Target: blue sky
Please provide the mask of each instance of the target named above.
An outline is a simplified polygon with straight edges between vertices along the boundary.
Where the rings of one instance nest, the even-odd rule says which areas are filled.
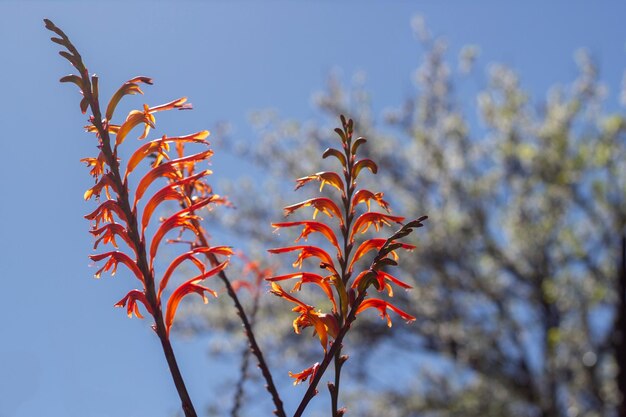
[[[0,165],[0,315],[3,319],[0,358],[0,417],[51,416],[83,417],[136,416],[171,417],[179,404],[158,344],[146,321],[130,320],[111,306],[135,284],[124,274],[95,281],[87,258],[93,243],[83,216],[95,207],[81,198],[92,180],[78,159],[95,154],[94,139],[81,130],[86,118],[78,111],[78,93],[71,87],[57,81],[71,69],[60,57],[41,21],[45,16],[64,29],[80,50],[90,71],[100,74],[101,95],[106,97],[127,79],[138,74],[154,77],[156,86],[145,88],[146,96],[129,100],[129,105],[158,104],[180,96],[189,96],[196,110],[161,116],[157,132],[173,134],[213,128],[220,120],[232,122],[237,137],[255,142],[245,120],[251,110],[272,107],[288,118],[315,119],[319,117],[311,103],[311,94],[323,88],[328,72],[338,67],[346,80],[356,71],[365,71],[376,109],[398,104],[412,89],[411,75],[422,54],[409,26],[412,15],[423,14],[431,31],[448,39],[452,58],[464,44],[480,45],[479,69],[491,62],[502,62],[519,71],[524,85],[537,94],[556,82],[569,82],[577,75],[572,53],[581,46],[587,48],[595,59],[615,104],[626,63],[626,29],[622,21],[626,8],[621,2],[543,1],[508,2],[490,1],[305,2],[301,1],[233,2],[87,2],[75,1],[21,2],[1,1],[0,6],[0,98],[0,120],[3,161]],[[200,406],[218,379],[216,375],[229,369],[207,362],[204,341],[173,340],[193,398]],[[218,153],[213,160],[216,180],[246,172]],[[283,393],[298,392],[285,375],[276,375]],[[473,96],[463,103],[471,109]]]

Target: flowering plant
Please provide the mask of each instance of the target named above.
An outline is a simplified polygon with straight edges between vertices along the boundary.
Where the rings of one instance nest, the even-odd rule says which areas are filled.
[[[122,165],[119,149],[136,126],[143,129],[139,139],[146,139],[156,123],[155,114],[162,111],[192,109],[184,97],[164,104],[131,111],[123,121],[114,124],[114,115],[119,102],[127,95],[142,94],[141,84],[152,85],[152,79],[142,76],[134,77],[123,84],[111,97],[105,111],[101,110],[97,76],[89,74],[78,51],[62,30],[46,19],[45,26],[56,35],[51,40],[65,48],[59,53],[79,72],[60,79],[78,85],[81,95],[80,108],[82,112],[92,111],[86,130],[96,135],[98,154],[81,160],[89,167],[95,184],[84,193],[85,200],[94,198],[100,205],[84,217],[92,222],[91,234],[95,237],[94,250],[102,244],[113,246],[113,250],[89,256],[95,262],[104,262],[95,275],[98,279],[104,271],[114,275],[120,263],[128,268],[139,282],[139,288],[131,290],[114,306],[125,308],[128,316],[142,318],[146,311],[154,320],[153,327],[160,341],[186,417],[197,415],[178,366],[170,340],[170,333],[179,304],[186,295],[196,292],[207,302],[207,294],[216,297],[217,293],[202,283],[210,277],[219,277],[224,284],[242,322],[252,352],[256,358],[272,398],[277,416],[286,416],[282,401],[254,334],[254,330],[235,290],[244,286],[241,281],[231,282],[225,271],[234,252],[229,246],[211,246],[202,224],[201,211],[229,202],[216,194],[206,180],[211,171],[201,167],[213,154],[206,139],[210,132],[202,131],[181,136],[162,136],[142,143]],[[307,258],[317,258],[324,273],[298,272],[266,277],[272,293],[295,305],[293,326],[295,333],[312,326],[324,353],[322,360],[300,372],[288,374],[298,383],[308,381],[309,386],[293,416],[300,417],[317,391],[317,385],[330,364],[334,363],[334,382],[329,383],[333,417],[342,416],[346,410],[338,407],[341,369],[348,357],[342,354],[343,340],[360,313],[375,308],[391,327],[390,310],[409,323],[414,317],[385,300],[367,295],[370,288],[393,297],[392,284],[408,290],[411,286],[386,271],[397,263],[399,250],[412,250],[415,246],[399,241],[421,225],[426,216],[405,223],[404,217],[392,215],[388,202],[383,199],[383,193],[357,187],[357,180],[365,168],[375,174],[378,167],[372,159],[357,159],[357,151],[367,141],[363,138],[353,139],[353,121],[341,116],[342,127],[336,129],[342,149],[328,148],[322,158],[333,157],[340,163],[339,172],[325,171],[297,179],[296,190],[311,182],[320,182],[320,193],[326,184],[336,189],[340,196],[333,198],[318,196],[284,208],[286,217],[304,207],[314,207],[313,220],[273,223],[275,229],[303,227],[299,239],[306,240],[311,233],[319,233],[325,238],[334,256],[321,246],[299,245],[268,250],[274,254],[297,252],[298,256],[292,267],[301,268]],[[300,291],[304,284],[313,284],[322,290],[328,307],[327,313],[305,302],[283,289],[281,282],[295,280],[292,292]],[[159,249],[164,241],[189,244],[189,249],[177,256],[158,274],[162,256]],[[171,290],[170,280],[188,260],[198,271]],[[168,200],[178,203],[179,208],[156,225],[154,220],[156,208]],[[372,228],[378,231],[395,223],[401,227],[389,237],[359,238]],[[130,181],[136,168],[148,159],[151,167],[132,187]],[[267,274],[253,262],[247,262],[259,277]],[[201,151],[189,154],[185,149],[187,145],[203,147]],[[328,216],[330,225],[315,219],[319,212]],[[360,266],[371,251],[375,254],[368,265]],[[372,201],[385,212],[371,211]],[[179,232],[175,239],[165,239],[173,230]],[[161,180],[160,188],[154,193],[149,190]]]

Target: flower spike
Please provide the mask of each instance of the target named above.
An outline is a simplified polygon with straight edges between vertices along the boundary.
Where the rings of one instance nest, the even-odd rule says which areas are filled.
[[[390,215],[391,210],[382,193],[357,188],[357,179],[364,168],[376,174],[379,168],[372,159],[357,159],[356,151],[367,141],[363,138],[353,139],[353,121],[341,116],[342,128],[335,129],[341,142],[341,149],[327,148],[322,158],[334,157],[339,163],[338,172],[324,171],[297,179],[296,190],[313,181],[320,181],[320,193],[327,183],[341,192],[340,198],[317,197],[284,207],[284,215],[288,216],[302,207],[314,206],[313,219],[320,210],[330,218],[338,218],[340,234],[322,220],[311,220],[273,223],[274,228],[303,227],[297,242],[316,232],[322,234],[336,253],[336,262],[323,247],[303,245],[269,249],[270,253],[277,254],[299,251],[298,257],[292,266],[301,270],[305,258],[315,257],[320,260],[320,267],[331,272],[326,277],[310,272],[295,272],[266,278],[270,283],[272,293],[295,305],[292,310],[297,315],[292,324],[295,332],[299,333],[302,328],[312,326],[321,343],[324,354],[323,360],[299,373],[289,373],[295,380],[294,385],[309,380],[310,387],[294,416],[300,417],[307,403],[317,391],[316,387],[322,375],[333,360],[337,380],[346,357],[341,355],[342,341],[358,314],[369,308],[378,309],[382,317],[391,325],[388,309],[395,312],[408,322],[413,321],[414,317],[386,301],[368,297],[367,290],[371,285],[380,292],[386,290],[389,297],[393,296],[392,284],[408,290],[411,286],[385,271],[385,267],[396,265],[398,258],[397,249],[413,250],[415,246],[397,241],[419,226],[425,217],[409,222],[389,238],[376,237],[364,240],[358,238],[372,227],[378,233],[383,226],[390,226],[394,223],[402,225],[405,217]],[[297,280],[291,292],[301,291],[304,283],[311,283],[321,288],[325,297],[332,305],[332,312],[326,313],[286,292],[277,282]],[[330,389],[333,405],[333,415],[342,415],[341,409],[337,407],[338,399],[338,385],[330,384]],[[359,263],[368,252],[377,252],[368,268],[357,270]],[[370,212],[371,201],[376,202],[386,213]]]

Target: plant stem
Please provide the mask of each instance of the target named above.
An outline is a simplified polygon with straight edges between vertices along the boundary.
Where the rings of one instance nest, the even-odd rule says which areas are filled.
[[[366,291],[364,291],[359,294],[354,303],[343,326],[340,330],[336,338],[331,347],[324,357],[317,370],[314,377],[311,381],[309,386],[302,399],[293,417],[301,417],[309,402],[315,395],[317,391],[316,389],[321,378],[332,360],[340,349],[343,339],[356,317],[356,312],[366,295]]]
[[[128,234],[135,247],[137,258],[137,265],[143,275],[146,292],[146,298],[152,310],[152,314],[155,321],[155,330],[159,338],[175,385],[181,401],[181,405],[186,417],[198,417],[187,390],[181,373],[176,360],[174,352],[167,335],[162,312],[156,294],[154,277],[148,265],[145,245],[140,236],[138,226],[137,218],[131,207],[127,188],[123,181],[119,171],[119,163],[111,148],[111,142],[108,130],[103,126],[101,113],[98,100],[94,98],[91,89],[91,82],[86,68],[81,75],[83,82],[90,87],[85,89],[84,96],[88,100],[93,113],[93,123],[97,130],[102,142],[102,151],[110,168],[115,187],[118,193],[118,203],[122,209],[127,220]]]
[[[227,276],[223,270],[217,274],[222,281],[226,288],[228,295],[232,299],[243,326],[245,335],[248,339],[251,351],[255,356],[262,374],[267,383],[266,388],[270,394],[276,409],[274,412],[277,417],[286,417],[282,400],[274,383],[273,378],[265,360],[262,352],[256,340],[251,323],[246,314],[240,301]],[[213,254],[206,252],[206,256],[214,267],[219,264],[217,257]],[[208,240],[204,234],[198,235],[201,245],[209,247]]]

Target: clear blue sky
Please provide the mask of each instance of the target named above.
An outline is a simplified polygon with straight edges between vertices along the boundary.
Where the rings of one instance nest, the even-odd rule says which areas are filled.
[[[396,104],[410,91],[412,74],[422,55],[409,26],[412,15],[423,14],[431,31],[448,38],[452,57],[465,44],[478,44],[482,51],[478,66],[494,61],[506,63],[521,72],[523,84],[537,93],[556,82],[570,82],[577,73],[572,54],[580,47],[588,48],[597,61],[614,103],[626,64],[626,6],[621,2],[546,1],[504,2],[499,1],[343,2],[266,1],[164,2],[1,2],[0,7],[0,117],[2,162],[0,166],[0,315],[2,319],[0,348],[0,417],[53,416],[109,417],[172,416],[179,404],[156,339],[144,321],[130,320],[112,305],[134,284],[123,273],[96,281],[87,259],[92,243],[83,215],[95,207],[81,198],[91,179],[78,159],[95,154],[93,137],[82,133],[85,117],[79,113],[76,88],[58,84],[59,77],[70,72],[70,66],[57,55],[58,47],[49,41],[41,19],[50,18],[74,40],[90,70],[101,76],[101,95],[108,96],[120,83],[137,74],[153,76],[157,85],[145,88],[146,96],[129,101],[134,105],[157,104],[185,94],[194,104],[196,110],[158,119],[171,135],[210,128],[223,119],[233,123],[240,138],[249,134],[245,116],[252,110],[273,107],[287,117],[313,119],[319,116],[311,105],[310,95],[323,87],[328,71],[339,67],[347,78],[358,69],[366,72],[377,109]],[[191,341],[173,340],[193,398],[200,406],[222,368],[207,362],[204,344]],[[214,156],[216,179],[241,172]],[[286,375],[276,375],[283,392],[293,391]]]

